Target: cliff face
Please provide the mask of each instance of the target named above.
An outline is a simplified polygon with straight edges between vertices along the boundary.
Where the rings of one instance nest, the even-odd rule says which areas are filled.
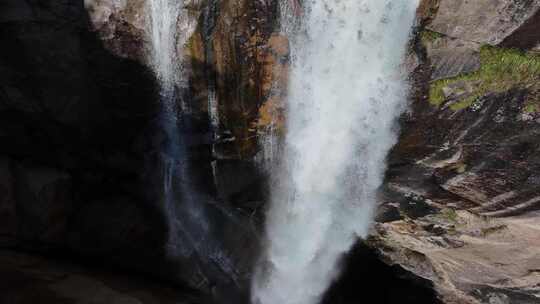
[[[158,106],[155,97],[155,86],[153,75],[142,65],[132,60],[121,58],[107,51],[98,36],[90,30],[90,22],[82,1],[8,1],[0,3],[0,44],[0,75],[0,245],[34,251],[64,254],[72,253],[96,256],[119,262],[132,268],[164,269],[162,244],[167,232],[162,213],[151,203],[157,194],[150,192],[152,171],[148,170],[156,147],[154,136]],[[135,43],[139,37],[125,38]],[[142,265],[141,260],[148,261],[148,265]]]
[[[0,242],[2,247],[61,256],[81,256],[149,274],[211,293],[230,293],[232,297],[246,294],[251,266],[258,243],[250,216],[261,200],[262,184],[251,159],[257,152],[255,131],[264,89],[259,85],[268,81],[272,47],[261,48],[262,41],[270,40],[277,7],[258,2],[216,1],[192,2],[190,8],[199,26],[182,52],[189,64],[189,89],[184,93],[191,104],[190,127],[187,134],[194,187],[203,194],[201,204],[212,205],[208,220],[215,223],[224,244],[223,253],[213,252],[207,263],[185,243],[168,244],[172,232],[161,197],[159,150],[165,137],[159,129],[158,89],[153,74],[146,65],[145,3],[141,1],[4,1],[0,6],[0,39],[2,46],[0,53],[0,173]],[[213,93],[213,86],[219,101],[219,125],[213,130],[208,109],[208,96]],[[174,247],[181,254],[170,256],[166,246]],[[239,211],[235,206],[243,205],[250,207]]]
[[[539,232],[540,186],[538,180],[540,149],[540,123],[539,104],[540,57],[536,52],[540,38],[540,33],[531,34],[530,27],[539,28],[540,1],[425,1],[424,27],[420,28],[415,48],[420,63],[413,76],[415,91],[411,112],[402,119],[402,136],[389,158],[390,164],[379,221],[369,242],[389,264],[397,264],[435,283],[435,288],[446,303],[535,303],[538,299],[540,244]]]
[[[259,174],[251,161],[259,152],[259,136],[274,120],[270,117],[281,111],[281,99],[276,88],[283,87],[286,79],[286,60],[288,53],[288,41],[276,32],[279,14],[277,1],[246,1],[240,0],[220,1],[209,0],[205,1],[192,1],[186,4],[198,26],[186,45],[179,46],[178,52],[183,59],[185,72],[189,83],[188,97],[191,109],[200,120],[213,120],[214,125],[215,140],[212,144],[216,184],[220,198],[241,204],[245,201],[261,200]],[[108,50],[119,56],[145,62],[145,54],[149,42],[145,36],[144,23],[146,19],[144,1],[131,0],[123,2],[99,0],[86,0],[86,7],[89,12],[93,30],[100,36]],[[209,108],[212,99],[215,103],[216,110]],[[238,176],[232,181],[230,175]]]
[[[185,95],[191,106],[190,152],[197,186],[223,214],[223,238],[237,257],[232,265],[218,265],[213,275],[202,275],[191,259],[171,259],[164,251],[168,230],[156,180],[159,141],[157,91],[152,73],[146,67],[145,2],[141,0],[33,1],[6,0],[0,6],[0,117],[0,240],[3,247],[88,255],[178,281],[185,281],[208,292],[217,286],[247,286],[251,261],[256,254],[256,235],[266,196],[264,176],[254,162],[261,157],[260,136],[282,128],[282,94],[287,78],[288,40],[278,34],[278,1],[222,0],[190,1],[188,6],[198,26],[186,45],[178,48],[187,65],[188,85]],[[413,89],[411,110],[401,118],[402,134],[390,156],[387,180],[381,192],[381,207],[373,235],[366,243],[387,264],[394,265],[435,291],[445,303],[536,303],[540,281],[540,217],[540,60],[540,0],[424,0],[419,8],[417,29],[412,40],[408,65]],[[348,273],[344,280],[354,280],[354,273]]]

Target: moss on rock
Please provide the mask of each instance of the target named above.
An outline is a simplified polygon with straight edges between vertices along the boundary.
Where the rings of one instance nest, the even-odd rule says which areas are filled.
[[[474,82],[475,86],[472,94],[470,94],[462,99],[457,100],[449,107],[455,111],[470,107],[477,99],[489,93],[498,93],[506,91],[513,88],[524,88],[528,89],[532,92],[540,90],[540,55],[532,53],[527,53],[514,49],[508,49],[489,46],[485,46],[480,49],[481,64],[481,68],[475,72],[433,82],[430,88],[429,100],[432,105],[439,106],[450,99],[445,95],[444,89],[457,82]]]

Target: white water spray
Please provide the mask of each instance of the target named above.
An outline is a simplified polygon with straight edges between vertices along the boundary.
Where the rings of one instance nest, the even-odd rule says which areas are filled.
[[[147,0],[148,17],[147,30],[149,45],[149,62],[156,74],[160,87],[160,127],[165,136],[160,153],[163,184],[163,203],[168,222],[169,232],[166,248],[168,254],[172,257],[182,257],[194,265],[183,270],[189,279],[200,278],[201,282],[190,282],[194,286],[201,286],[207,283],[205,277],[217,277],[216,273],[229,275],[232,284],[237,284],[236,266],[221,242],[222,232],[219,225],[225,216],[229,216],[216,208],[212,208],[204,203],[210,199],[195,190],[189,171],[189,161],[186,136],[190,131],[189,115],[192,113],[188,102],[176,93],[186,89],[188,68],[183,52],[185,45],[197,26],[197,16],[189,9],[199,6],[201,0]],[[209,114],[213,130],[218,127],[218,110],[214,90],[212,86],[209,98]],[[186,273],[190,267],[195,273]],[[210,219],[217,220],[216,226]]]
[[[149,14],[150,62],[157,75],[162,91],[172,91],[176,83],[177,60],[176,43],[177,21],[179,16],[180,6],[181,2],[168,0],[148,0]]]
[[[186,61],[183,57],[183,51],[186,41],[192,34],[196,26],[196,21],[191,18],[187,9],[192,1],[184,0],[147,0],[148,21],[147,26],[147,32],[149,43],[149,62],[155,73],[160,86],[160,126],[165,136],[160,152],[163,184],[163,201],[170,228],[169,238],[167,247],[170,253],[174,255],[185,249],[177,247],[185,239],[195,247],[197,242],[191,235],[198,234],[205,230],[205,220],[200,220],[202,211],[193,204],[191,184],[189,177],[186,144],[180,131],[181,118],[190,110],[186,103],[177,95],[177,91],[184,90],[186,83]],[[199,221],[201,223],[189,228],[186,223],[179,223],[179,198],[173,185],[176,181],[179,186],[186,209],[189,214],[185,220]]]
[[[340,257],[349,250],[358,237],[367,236],[376,202],[376,192],[383,179],[386,155],[396,141],[395,127],[396,119],[406,109],[407,85],[401,67],[419,0],[305,0],[303,9],[299,8],[296,0],[290,0],[296,4],[282,7],[283,30],[291,39],[291,71],[287,104],[287,131],[281,160],[272,173],[273,180],[271,206],[268,212],[266,225],[267,245],[262,264],[256,271],[252,292],[253,304],[316,304],[337,274],[337,263]]]
[[[165,99],[164,95],[172,99],[175,87],[184,87],[186,82],[185,75],[185,62],[182,52],[186,42],[192,34],[196,26],[196,20],[189,15],[188,7],[193,6],[197,0],[147,0],[148,19],[147,34],[149,41],[149,62],[155,72],[160,84],[161,88],[162,99]],[[165,110],[172,110],[168,108]]]

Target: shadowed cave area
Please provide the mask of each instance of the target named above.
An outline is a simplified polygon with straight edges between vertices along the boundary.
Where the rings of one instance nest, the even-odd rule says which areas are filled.
[[[125,303],[164,304],[211,304],[248,303],[248,301],[225,297],[217,299],[166,280],[158,279],[137,272],[104,265],[100,260],[63,255],[58,255],[45,257],[13,251],[0,250],[0,297],[1,303],[14,304],[40,303],[45,304],[72,304],[92,298],[97,303],[118,303],[115,301],[128,301]],[[440,303],[428,282],[411,274],[399,267],[387,265],[379,259],[373,251],[364,245],[358,244],[343,262],[346,270],[332,286],[323,299],[322,304],[351,304],[360,303],[395,304],[436,304]]]
[[[375,251],[359,241],[350,252],[341,262],[341,266],[344,271],[332,285],[323,298],[322,304],[345,304],[366,303],[389,304],[440,304],[432,285],[429,281],[414,275],[404,269],[398,265],[390,266],[381,261]]]

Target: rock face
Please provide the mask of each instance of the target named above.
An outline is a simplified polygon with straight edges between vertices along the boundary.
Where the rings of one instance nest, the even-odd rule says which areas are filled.
[[[90,23],[82,1],[9,1],[2,1],[0,12],[0,44],[0,117],[0,241],[2,245],[33,251],[81,254],[105,258],[112,262],[158,274],[167,268],[163,260],[162,244],[167,234],[162,212],[153,202],[155,195],[145,187],[150,181],[152,152],[155,148],[153,137],[157,108],[153,75],[143,66],[132,60],[117,57],[106,50],[98,36],[89,30]]]
[[[231,299],[246,296],[250,269],[258,243],[251,215],[260,204],[263,186],[251,158],[258,152],[256,133],[259,107],[269,93],[268,77],[272,67],[272,46],[264,45],[272,34],[276,6],[253,1],[194,1],[189,8],[200,21],[199,27],[183,51],[189,62],[189,89],[185,94],[192,103],[191,126],[187,133],[194,186],[204,199],[199,203],[211,206],[210,220],[219,228],[220,240],[224,245],[223,252],[213,252],[206,262],[184,242],[168,244],[171,232],[161,197],[159,150],[163,137],[158,127],[157,88],[153,74],[145,65],[146,47],[144,1],[8,1],[0,3],[0,44],[0,80],[0,246],[42,253],[90,258],[118,267],[137,271],[219,295],[225,293]],[[214,131],[210,122],[208,100],[213,93],[219,98],[219,124]],[[166,246],[171,246],[185,255],[169,256]]]
[[[428,55],[434,70],[431,76],[434,80],[454,77],[463,73],[473,72],[479,68],[479,54],[478,49],[483,45],[501,46],[508,48],[533,49],[540,44],[538,35],[533,28],[537,30],[540,20],[540,1],[519,1],[499,0],[493,1],[487,0],[473,1],[426,0],[422,4],[424,8],[422,19],[426,21],[424,34],[422,38],[425,42]]]
[[[511,35],[524,29],[522,27],[532,18],[536,15],[540,7],[540,1],[534,0],[481,0],[477,1],[457,0],[440,0],[438,6],[438,11],[428,26],[429,29],[447,36],[467,41],[497,45],[501,43]]]
[[[539,284],[540,230],[540,185],[537,180],[540,151],[538,110],[539,100],[540,58],[533,51],[540,38],[540,33],[527,36],[528,42],[510,37],[530,32],[528,24],[534,23],[540,4],[536,1],[443,1],[423,3],[432,6],[429,16],[423,14],[424,26],[420,28],[416,48],[420,63],[413,76],[415,91],[411,112],[402,118],[402,133],[399,142],[390,155],[382,206],[372,235],[367,242],[389,265],[398,265],[431,282],[443,303],[537,303],[540,296]],[[520,81],[511,81],[518,70]],[[522,48],[521,53],[506,47]]]
[[[140,28],[119,23],[113,29],[108,21],[115,11],[107,11],[105,6],[94,7],[102,17],[93,20],[108,33],[102,37],[92,30],[91,21],[82,1],[3,1],[0,10],[0,42],[2,46],[0,53],[0,217],[0,242],[2,246],[43,253],[90,257],[110,264],[143,272],[174,281],[204,281],[206,288],[213,283],[203,276],[195,276],[199,271],[192,260],[180,262],[166,256],[165,245],[170,233],[163,207],[160,203],[160,185],[156,180],[159,133],[157,128],[158,110],[154,77],[146,67],[133,59],[139,59],[143,50]],[[210,144],[199,141],[194,147],[207,162],[195,176],[210,175]],[[195,132],[194,138],[200,137],[204,130]],[[115,54],[110,49],[124,52]]]
[[[220,1],[210,0],[205,1],[191,1],[186,5],[197,22],[198,26],[186,45],[180,46],[178,52],[182,54],[190,88],[188,94],[193,114],[201,121],[213,119],[215,140],[212,144],[214,176],[219,197],[240,204],[244,201],[261,200],[259,185],[263,183],[257,169],[251,160],[260,152],[258,136],[274,123],[269,117],[282,110],[278,87],[284,87],[286,78],[286,58],[288,54],[288,41],[276,33],[279,1],[254,1],[234,0]],[[149,42],[145,40],[145,1],[138,0],[126,1],[86,0],[86,5],[94,29],[110,51],[119,56],[145,62],[144,56]],[[214,103],[216,113],[211,113],[211,98]],[[230,180],[230,175],[238,175],[238,179]]]

